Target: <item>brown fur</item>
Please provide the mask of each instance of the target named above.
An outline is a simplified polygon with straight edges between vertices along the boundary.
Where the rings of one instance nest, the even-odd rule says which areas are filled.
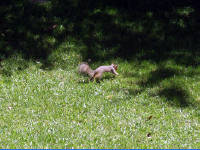
[[[99,80],[102,78],[104,72],[110,72],[114,74],[114,75],[118,75],[119,74],[115,71],[118,69],[118,66],[114,64],[112,64],[108,66],[101,66],[97,68],[94,70],[91,69],[87,63],[81,63],[79,66],[79,72],[82,73],[86,74],[90,76],[90,81]]]
[[[78,69],[79,73],[86,74],[89,76],[91,77],[89,78],[93,77],[94,73],[94,69],[93,71],[88,64],[84,62],[80,64]]]

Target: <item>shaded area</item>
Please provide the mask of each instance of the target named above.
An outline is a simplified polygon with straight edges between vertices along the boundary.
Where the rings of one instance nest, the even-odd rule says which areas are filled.
[[[161,62],[170,58],[175,59],[179,63],[187,65],[194,65],[198,64],[198,60],[192,59],[189,59],[195,55],[199,55],[199,45],[194,38],[199,36],[199,32],[197,31],[198,21],[196,14],[199,11],[193,7],[194,2],[188,1],[181,2],[177,1],[164,1],[160,2],[154,1],[116,1],[96,3],[89,1],[85,5],[89,7],[89,11],[84,13],[84,19],[80,22],[80,26],[77,26],[78,31],[81,31],[80,41],[86,47],[81,51],[84,58],[101,59],[107,59],[111,57],[119,57],[131,60],[133,56],[141,60],[152,60],[156,62]],[[175,50],[179,52],[176,55],[169,53]],[[186,56],[184,52],[190,52]],[[90,8],[91,5],[95,7]],[[186,12],[183,10],[187,8]],[[81,1],[79,4],[82,5]],[[187,59],[183,58],[187,57]]]
[[[129,0],[97,1],[91,0],[87,1],[75,0],[54,0],[50,1],[44,0],[23,0],[21,1],[4,1],[0,2],[2,18],[0,26],[0,33],[1,46],[0,56],[3,58],[19,52],[23,54],[25,58],[47,59],[50,54],[54,50],[64,41],[74,39],[75,43],[81,47],[79,50],[85,60],[89,58],[93,60],[106,60],[110,58],[120,57],[126,59],[131,59],[135,57],[142,60],[144,59],[159,62],[171,58],[175,59],[178,63],[182,63],[186,65],[198,65],[200,61],[192,57],[199,54],[199,18],[200,20],[198,2],[189,0],[182,1],[166,0],[159,2],[155,0]],[[170,52],[175,50],[179,52],[186,51],[188,59],[183,59],[182,54],[172,55]]]
[[[132,81],[128,80],[127,82],[128,88],[120,89],[116,90],[117,92],[120,91],[131,96],[136,97],[139,95],[147,92],[149,97],[155,97],[157,100],[157,96],[161,100],[172,106],[179,107],[190,107],[193,109],[199,109],[200,107],[198,100],[194,100],[194,95],[192,95],[191,90],[192,87],[187,87],[185,82],[184,80],[188,78],[181,78],[184,76],[191,78],[195,78],[194,80],[196,81],[196,77],[199,75],[199,71],[194,68],[190,68],[190,69],[184,67],[185,71],[180,68],[175,69],[177,68],[175,66],[171,65],[171,67],[166,65],[165,63],[160,63],[156,68],[149,72],[143,73],[143,74],[139,76],[137,75],[141,73],[134,73],[132,72],[128,74],[124,73],[123,75],[126,79],[126,77],[132,78],[130,77],[136,78]],[[132,68],[136,69],[141,68],[141,70],[146,69],[139,65],[138,68]],[[137,71],[140,72],[140,70]]]
[[[161,97],[164,98],[164,99],[169,105],[179,107],[192,107],[194,109],[199,110],[200,106],[200,104],[197,100],[196,101],[190,93],[189,90],[185,89],[186,88],[182,85],[176,83],[172,83],[169,87],[166,87],[162,89],[161,88],[157,94]]]
[[[36,5],[33,4],[28,1],[7,1],[5,2],[0,2],[1,14],[3,15],[2,18],[0,26],[1,34],[0,38],[1,40],[1,45],[0,50],[1,48],[0,56],[3,58],[8,57],[13,54],[20,53],[26,58],[45,59],[49,53],[50,53],[52,44],[48,41],[52,32],[50,28],[50,22],[45,21],[49,17],[48,14],[47,10],[45,10],[42,6]]]
[[[163,66],[159,66],[156,70],[150,72],[147,79],[145,81],[144,79],[140,81],[139,82],[138,84],[143,87],[152,87],[159,84],[162,81],[166,79],[170,79],[168,78],[182,74],[180,72],[176,70],[171,68],[167,68],[162,65]]]
[[[164,90],[159,90],[161,91],[157,94],[160,96],[165,98],[166,102],[167,102],[172,105],[183,107],[185,107],[191,105],[191,100],[190,100],[191,98],[187,91],[185,90],[181,87],[177,87],[176,85],[172,85],[171,87],[163,89]]]

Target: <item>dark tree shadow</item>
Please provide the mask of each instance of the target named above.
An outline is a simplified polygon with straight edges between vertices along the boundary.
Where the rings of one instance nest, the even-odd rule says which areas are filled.
[[[190,106],[194,107],[196,105],[193,105],[194,100],[190,94],[189,94],[188,90],[184,89],[184,85],[181,86],[179,83],[174,83],[172,80],[172,83],[169,83],[169,86],[160,87],[160,83],[164,80],[168,79],[175,76],[179,76],[183,75],[180,70],[176,70],[171,68],[167,68],[163,65],[161,65],[154,71],[150,72],[147,79],[145,80],[143,80],[138,83],[143,90],[147,89],[145,88],[153,87],[157,86],[161,88],[159,91],[151,95],[153,96],[155,95],[160,97],[163,98],[168,103],[173,106],[181,107],[185,107]]]
[[[191,102],[191,97],[186,90],[185,91],[182,87],[178,87],[175,85],[176,86],[172,86],[168,88],[166,88],[162,90],[159,90],[161,91],[157,94],[161,97],[164,97],[166,101],[167,102],[172,105],[176,106],[185,107],[193,104]]]
[[[181,75],[180,74],[180,72],[176,70],[171,68],[167,68],[161,65],[162,66],[157,67],[159,68],[149,73],[148,78],[144,80],[143,78],[142,80],[138,82],[139,85],[143,87],[152,87],[159,84],[162,81],[166,79],[168,79],[176,75],[177,76]]]
[[[127,94],[134,97],[148,89],[156,87],[155,91],[148,91],[149,97],[153,97],[158,96],[167,103],[172,106],[181,107],[187,107],[196,108],[200,108],[199,104],[193,97],[183,84],[170,79],[170,78],[179,77],[185,75],[190,75],[190,74],[194,75],[198,75],[200,73],[196,72],[191,72],[185,73],[180,70],[172,68],[166,67],[164,63],[160,64],[159,64],[157,69],[150,72],[141,76],[136,76],[136,78],[140,79],[140,81],[136,81],[132,82],[133,81],[128,81],[130,86],[134,86],[131,88],[119,89],[122,91],[126,94]],[[166,80],[170,83],[166,83],[163,86],[162,81]],[[127,76],[133,77],[136,75],[132,73]]]
[[[192,10],[192,13],[184,14],[178,13],[179,8],[189,7],[193,8],[193,4],[188,1],[183,3],[173,1],[173,2],[164,1],[162,2],[153,1],[149,2],[145,1],[130,1],[112,1],[107,3],[105,2],[99,3],[99,5],[95,5],[94,9],[89,9],[88,13],[83,13],[85,19],[81,21],[79,26],[77,26],[77,30],[82,32],[83,36],[81,36],[80,41],[86,46],[81,53],[85,59],[90,58],[96,60],[100,59],[101,60],[107,59],[115,57],[119,57],[127,59],[131,59],[139,54],[140,54],[139,60],[150,60],[159,63],[170,58],[174,59],[178,63],[186,65],[199,65],[198,60],[192,59],[193,55],[199,55],[199,44],[189,39],[193,39],[193,31],[195,31],[195,36],[199,35],[198,31],[193,30],[197,27],[188,22],[193,21],[196,25],[198,18],[194,15],[198,10]],[[110,14],[106,11],[108,7],[117,11],[116,15]],[[123,21],[125,21],[137,24],[132,27],[127,26]],[[177,56],[172,53],[174,50],[178,51]],[[90,6],[92,2],[88,1],[86,5]],[[184,54],[184,51],[189,52],[189,56]],[[137,26],[140,29],[132,29]],[[95,9],[96,9],[99,10],[94,13]],[[79,5],[83,5],[80,1]],[[100,35],[96,34],[100,32]]]
[[[50,63],[45,61],[52,52],[54,50],[69,37],[75,39],[77,45],[82,45],[80,52],[84,60],[90,58],[95,61],[112,59],[118,57],[131,60],[134,56],[141,60],[150,60],[159,63],[170,58],[174,59],[177,63],[181,63],[185,65],[199,65],[199,60],[193,57],[199,55],[199,49],[200,45],[199,38],[199,17],[198,12],[200,12],[196,2],[187,0],[183,2],[175,1],[169,1],[165,0],[160,2],[154,0],[150,1],[144,0],[127,0],[95,1],[91,0],[87,1],[55,0],[50,1],[40,0],[24,0],[20,1],[2,1],[0,4],[2,19],[0,26],[0,32],[1,48],[0,55],[3,58],[8,57],[14,53],[19,52],[23,54],[25,58],[38,59],[42,59],[46,64]],[[187,12],[181,11],[184,8],[190,8]],[[173,55],[172,53],[174,50],[181,52]],[[183,52],[187,51],[187,57]]]

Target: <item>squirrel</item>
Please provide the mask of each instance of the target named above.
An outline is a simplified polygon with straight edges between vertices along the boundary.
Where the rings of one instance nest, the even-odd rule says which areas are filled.
[[[92,70],[88,64],[89,63],[84,62],[80,64],[78,69],[79,73],[86,74],[90,77],[90,81],[99,80],[102,78],[104,72],[110,72],[114,74],[114,75],[118,75],[119,74],[115,71],[118,69],[118,65],[114,64],[112,64],[108,66],[101,66],[97,68],[94,70]]]
[[[92,70],[88,64],[89,63],[83,62],[79,65],[78,69],[79,73],[88,75],[91,79],[92,78],[94,74],[94,70]]]

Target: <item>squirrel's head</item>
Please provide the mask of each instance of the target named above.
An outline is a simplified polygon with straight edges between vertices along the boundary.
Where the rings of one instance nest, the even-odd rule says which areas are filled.
[[[112,63],[111,65],[116,71],[118,69],[118,65]]]

